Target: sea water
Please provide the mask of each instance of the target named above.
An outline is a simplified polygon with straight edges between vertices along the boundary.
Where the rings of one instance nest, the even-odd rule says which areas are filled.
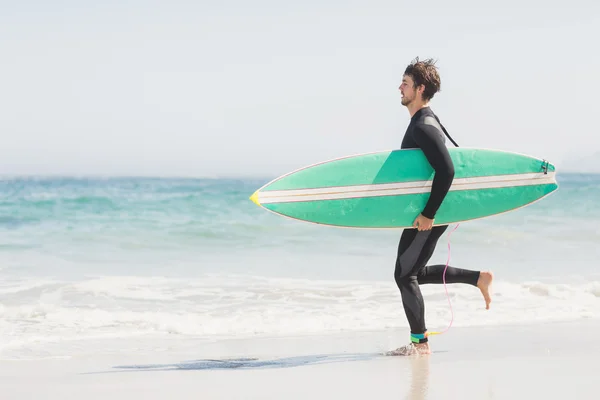
[[[211,340],[277,335],[325,334],[331,332],[405,328],[407,324],[393,273],[400,230],[360,230],[320,226],[284,218],[257,207],[247,197],[269,180],[132,178],[3,178],[0,182],[0,359],[42,356],[51,347],[54,355],[96,348],[89,344],[98,339],[133,340],[150,336],[159,343],[192,338]],[[479,290],[469,285],[447,285],[422,286],[429,329],[444,328],[454,316],[454,326],[526,323],[600,317],[600,175],[558,174],[559,190],[541,201],[514,212],[449,227],[430,262],[472,269],[492,270],[495,274],[492,308],[486,312]]]

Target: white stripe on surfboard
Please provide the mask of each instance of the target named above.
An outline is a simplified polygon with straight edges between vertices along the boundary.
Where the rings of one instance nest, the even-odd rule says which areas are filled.
[[[357,185],[339,186],[305,189],[292,189],[272,191],[260,192],[261,195],[270,197],[291,196],[309,194],[324,194],[336,192],[376,190],[402,189],[407,188],[431,188],[432,180],[421,180],[419,181],[399,182],[383,184],[375,184]],[[458,185],[476,183],[522,180],[526,180],[554,176],[553,171],[546,175],[543,172],[539,173],[517,174],[497,175],[476,177],[460,178],[453,179],[453,185]]]
[[[369,197],[429,193],[432,185],[432,180],[420,181],[384,184],[362,185],[344,186],[309,189],[297,189],[261,192],[258,193],[258,201],[262,204],[288,202],[343,199],[359,197]],[[465,178],[458,178],[453,181],[450,191],[514,187],[555,183],[555,172],[549,172],[548,174],[540,173],[503,175]]]

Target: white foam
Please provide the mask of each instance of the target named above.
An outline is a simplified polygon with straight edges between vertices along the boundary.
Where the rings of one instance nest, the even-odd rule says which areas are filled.
[[[13,287],[6,283],[0,285],[4,300],[0,306],[0,353],[10,350],[11,354],[36,343],[62,343],[70,341],[103,338],[122,338],[140,335],[175,335],[198,338],[246,337],[258,335],[292,335],[341,331],[375,330],[407,327],[399,291],[393,282],[323,281],[233,276],[208,276],[197,280],[131,277],[103,277],[77,282],[15,282]],[[595,281],[582,284],[552,284],[533,282],[518,284],[503,282],[495,282],[491,311],[486,311],[478,288],[461,285],[448,285],[454,313],[454,326],[526,323],[600,317],[600,282]],[[451,321],[450,309],[442,284],[421,287],[425,298],[428,325],[431,330],[443,328]]]

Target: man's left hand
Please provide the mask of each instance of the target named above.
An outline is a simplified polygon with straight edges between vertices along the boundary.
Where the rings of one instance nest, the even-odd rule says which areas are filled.
[[[419,214],[419,215],[415,220],[413,223],[413,227],[419,229],[417,230],[422,231],[431,230],[434,222],[434,219],[430,219],[426,217],[421,214]]]

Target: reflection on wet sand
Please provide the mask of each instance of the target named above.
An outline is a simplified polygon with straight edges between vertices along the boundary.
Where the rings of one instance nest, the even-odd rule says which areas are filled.
[[[414,356],[408,357],[411,371],[411,379],[409,391],[405,398],[408,400],[422,400],[427,399],[429,378],[430,356]]]

